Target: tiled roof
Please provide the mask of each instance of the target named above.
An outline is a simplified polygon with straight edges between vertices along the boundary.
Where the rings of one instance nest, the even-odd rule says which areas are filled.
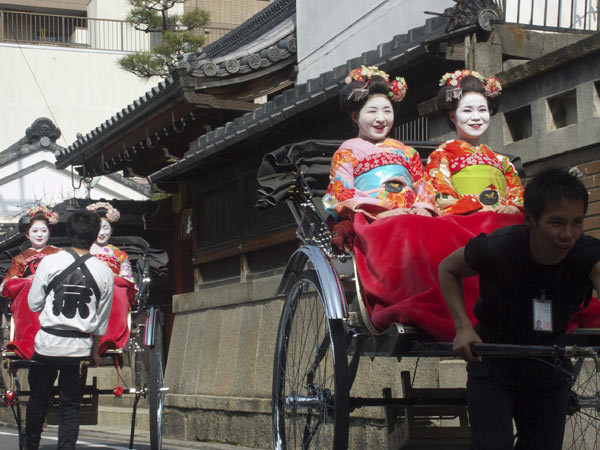
[[[242,75],[252,71],[261,72],[282,64],[292,64],[295,60],[296,47],[295,30],[295,0],[276,0],[258,13],[220,39],[195,52],[183,55],[179,64],[180,71],[183,67],[188,75],[199,79],[195,90],[202,89],[204,80],[219,79],[228,76]],[[78,165],[83,163],[83,156],[111,133],[126,129],[129,123],[152,109],[158,104],[177,95],[180,89],[173,76],[169,76],[155,87],[85,135],[78,135],[77,140],[68,147],[58,149],[55,154],[57,168],[63,168],[69,165]]]
[[[103,135],[117,126],[123,127],[126,124],[128,119],[138,115],[142,111],[144,111],[159,99],[168,98],[177,92],[173,78],[169,76],[155,87],[104,122],[100,125],[85,135],[78,135],[77,140],[67,148],[62,148],[55,152],[56,164],[58,168],[63,168],[68,164],[66,160],[82,152],[88,146],[98,141]]]
[[[203,48],[199,56],[205,55],[210,58],[217,58],[233,52],[258,39],[274,28],[276,24],[284,21],[295,14],[296,10],[296,0],[276,0],[221,38]]]

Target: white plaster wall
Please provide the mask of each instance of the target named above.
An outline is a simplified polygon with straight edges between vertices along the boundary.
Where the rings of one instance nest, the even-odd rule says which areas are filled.
[[[77,133],[86,134],[155,86],[159,80],[145,81],[120,69],[116,62],[124,53],[52,47],[0,44],[0,60],[5,70],[0,71],[0,135],[0,150],[5,149],[23,137],[27,128],[39,117],[48,117],[61,129],[62,135],[56,143],[66,148],[75,141]]]
[[[77,178],[73,186],[70,170],[57,170],[54,165],[55,159],[52,151],[40,151],[28,155],[23,158],[13,161],[0,167],[0,220],[12,222],[17,220],[17,216],[33,204],[38,203],[46,205],[53,205],[70,198],[83,198],[87,196],[86,184],[79,185]],[[96,185],[89,193],[91,198],[146,200],[147,197],[132,189],[106,177],[101,177]]]
[[[446,8],[456,5],[452,0],[425,0],[421,1],[407,0],[303,0],[297,2],[297,18],[298,62],[299,67],[298,82],[302,83],[342,64],[366,51],[376,49],[377,45],[391,40],[396,35],[405,33],[410,29],[424,25],[426,19],[431,16],[424,14],[425,10],[443,13]]]
[[[89,0],[87,9],[88,17],[93,18],[97,18],[119,20],[123,20],[126,16],[131,7],[128,0]]]

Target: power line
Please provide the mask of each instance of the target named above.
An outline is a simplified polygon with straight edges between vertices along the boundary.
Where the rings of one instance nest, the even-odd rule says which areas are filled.
[[[61,137],[64,141],[66,145],[65,146],[69,145],[55,116],[53,112],[37,78],[30,64],[29,63],[27,58],[15,34],[14,30],[12,30],[12,34],[17,45],[22,54],[22,55],[33,78],[43,99],[46,106],[47,107],[54,122],[59,129],[61,129]]]

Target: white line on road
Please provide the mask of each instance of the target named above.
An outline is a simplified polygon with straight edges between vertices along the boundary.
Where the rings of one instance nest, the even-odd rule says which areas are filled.
[[[116,450],[131,450],[127,447],[115,446],[112,445],[108,446],[105,444],[94,444],[89,442],[78,440],[77,443],[79,445],[85,445],[92,448],[108,448]],[[13,436],[18,437],[18,433],[10,432],[6,432],[0,431],[0,435]],[[54,436],[42,436],[42,439],[57,441],[59,439]]]

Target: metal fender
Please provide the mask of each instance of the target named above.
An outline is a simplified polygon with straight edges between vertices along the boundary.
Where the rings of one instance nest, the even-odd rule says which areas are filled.
[[[146,313],[146,318],[144,332],[144,337],[143,344],[146,346],[150,346],[154,345],[155,327],[160,327],[159,318],[159,309],[155,306],[150,306]]]
[[[331,261],[319,246],[307,245],[301,247],[294,252],[290,258],[287,265],[281,282],[277,292],[278,295],[286,294],[292,286],[296,278],[303,270],[306,264],[308,259],[314,268],[320,283],[325,304],[325,309],[329,319],[342,319],[348,317],[348,307],[342,285],[338,274]]]

